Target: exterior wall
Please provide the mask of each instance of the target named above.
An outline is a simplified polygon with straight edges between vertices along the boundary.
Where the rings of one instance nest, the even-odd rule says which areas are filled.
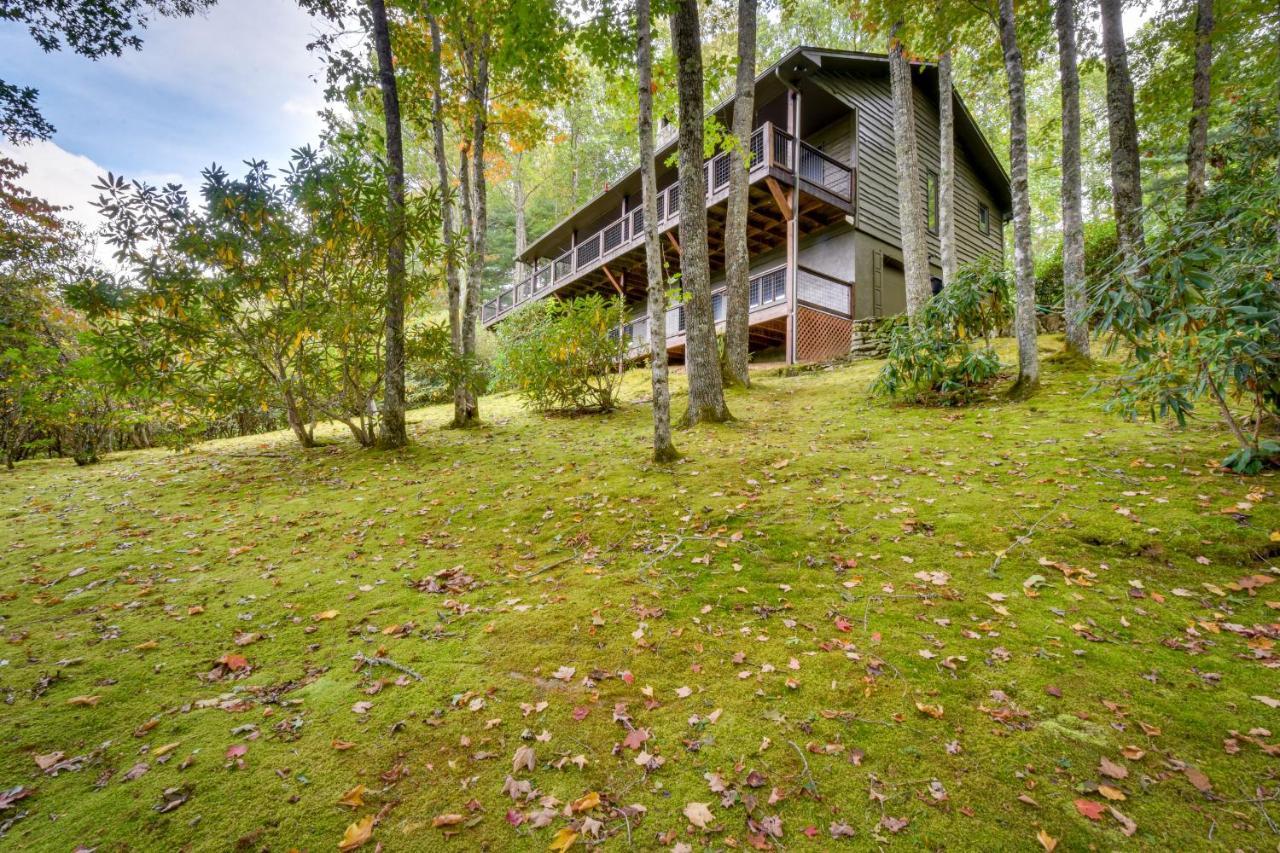
[[[900,232],[891,92],[889,79],[827,72],[815,76],[815,81],[856,111],[857,149],[853,159],[858,169],[857,227],[871,236],[895,248],[900,246]],[[988,252],[1000,254],[1002,250],[1001,213],[975,173],[969,153],[958,143],[956,150],[956,238],[958,259],[963,263]],[[937,171],[939,166],[938,113],[930,98],[917,86],[915,93],[917,136],[922,172],[927,169]],[[986,205],[990,213],[990,232],[984,235],[978,227],[979,205]],[[939,246],[937,235],[929,234],[930,263],[938,263]]]
[[[859,280],[856,275],[855,259],[856,236],[853,227],[845,224],[838,224],[809,235],[801,235],[798,257],[798,264],[831,276],[845,282],[854,282]]]

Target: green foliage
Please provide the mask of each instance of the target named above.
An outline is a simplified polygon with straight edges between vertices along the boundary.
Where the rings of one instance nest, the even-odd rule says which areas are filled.
[[[549,413],[607,412],[615,408],[619,380],[618,366],[628,346],[618,333],[623,317],[620,299],[592,295],[569,300],[547,299],[536,301],[516,313],[499,327],[498,353],[495,368],[499,381],[505,382],[538,411]]]
[[[447,321],[421,323],[407,334],[407,400],[410,405],[416,406],[451,401],[454,388],[468,388],[478,395],[487,392],[489,378],[486,364],[480,358],[467,356],[456,350],[451,341],[451,332]]]
[[[1118,261],[1115,223],[1110,220],[1096,220],[1084,224],[1086,288],[1095,283],[1110,280]],[[1060,232],[1049,253],[1038,255],[1035,270],[1035,287],[1037,302],[1042,313],[1062,314],[1064,307],[1062,242]]]
[[[78,294],[93,312],[104,360],[171,403],[183,423],[197,427],[213,419],[253,409],[280,408],[302,444],[310,445],[316,420],[331,418],[343,422],[361,445],[372,446],[377,433],[379,397],[384,367],[382,305],[386,248],[392,233],[381,166],[340,141],[324,153],[301,148],[279,180],[260,160],[239,180],[215,166],[204,171],[203,206],[192,208],[180,186],[158,189],[110,175],[100,186],[108,240],[130,272],[103,300],[101,287],[85,287]],[[407,227],[414,240],[417,264],[407,283],[410,300],[424,292],[439,259],[438,200],[434,195],[415,195],[407,201]]]
[[[990,341],[1011,319],[1010,285],[1004,270],[992,259],[963,267],[952,282],[930,300],[911,323],[896,324],[890,331],[888,360],[871,387],[874,392],[925,405],[962,405],[972,400],[975,394],[998,376],[1000,363]]]
[[[1180,212],[1162,229],[1149,234],[1145,254],[1125,267],[1108,286],[1096,288],[1095,299],[1102,317],[1098,331],[1112,333],[1111,348],[1125,348],[1125,372],[1112,386],[1111,406],[1129,418],[1145,411],[1152,419],[1172,417],[1184,426],[1198,399],[1209,394],[1241,447],[1223,463],[1242,473],[1256,473],[1280,448],[1262,434],[1265,425],[1280,413],[1280,262],[1276,212],[1280,211],[1280,186],[1275,179],[1280,148],[1273,126],[1274,116],[1249,106],[1237,115],[1234,133],[1210,152],[1214,173],[1206,195],[1194,212]]]

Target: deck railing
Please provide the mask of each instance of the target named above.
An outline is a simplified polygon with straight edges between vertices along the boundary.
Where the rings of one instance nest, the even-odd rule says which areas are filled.
[[[526,277],[508,286],[482,306],[482,322],[492,322],[527,301],[633,248],[643,240],[644,212],[642,207],[622,212],[618,218],[574,245],[554,259],[539,266]],[[802,141],[797,145],[793,135],[767,121],[754,131],[748,141],[751,173],[773,167],[799,175],[802,179],[848,201],[853,202],[854,182],[852,168]],[[704,186],[708,205],[727,192],[731,173],[730,153],[722,152],[704,163]],[[677,181],[659,192],[657,200],[658,225],[661,230],[666,230],[678,222],[681,184]]]

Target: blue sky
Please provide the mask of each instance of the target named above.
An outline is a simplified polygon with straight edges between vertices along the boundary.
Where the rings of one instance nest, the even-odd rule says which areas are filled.
[[[73,206],[72,217],[91,224],[96,215],[86,202],[94,196],[89,186],[97,175],[108,170],[155,183],[177,179],[194,189],[201,169],[215,161],[234,173],[245,159],[264,158],[274,166],[283,164],[292,148],[317,141],[322,125],[316,113],[323,108],[323,64],[305,45],[326,25],[302,12],[292,0],[222,0],[210,12],[192,19],[157,19],[143,34],[143,49],[93,62],[67,52],[43,54],[22,26],[0,22],[0,80],[39,88],[42,113],[58,129],[52,141],[16,148],[0,143],[0,152],[29,165],[28,187],[57,203]]]

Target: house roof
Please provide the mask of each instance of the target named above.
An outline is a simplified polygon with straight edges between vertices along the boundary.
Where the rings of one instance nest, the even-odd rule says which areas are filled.
[[[787,85],[819,70],[888,75],[888,56],[883,54],[799,46],[794,48],[757,76],[755,86],[756,104],[765,103],[786,89]],[[518,259],[529,264],[538,258],[551,256],[570,239],[575,227],[589,223],[617,209],[624,195],[640,192],[639,170],[637,166],[530,243]],[[973,158],[975,168],[986,182],[1002,212],[1007,214],[1011,209],[1010,178],[958,93],[953,90],[957,108],[955,114],[957,138]],[[937,98],[937,69],[935,63],[913,61],[911,65],[919,70],[923,90]],[[707,115],[716,115],[727,127],[731,118],[730,112],[735,98],[731,97],[717,104]],[[657,163],[662,164],[676,148],[675,137],[656,146],[655,152]]]

